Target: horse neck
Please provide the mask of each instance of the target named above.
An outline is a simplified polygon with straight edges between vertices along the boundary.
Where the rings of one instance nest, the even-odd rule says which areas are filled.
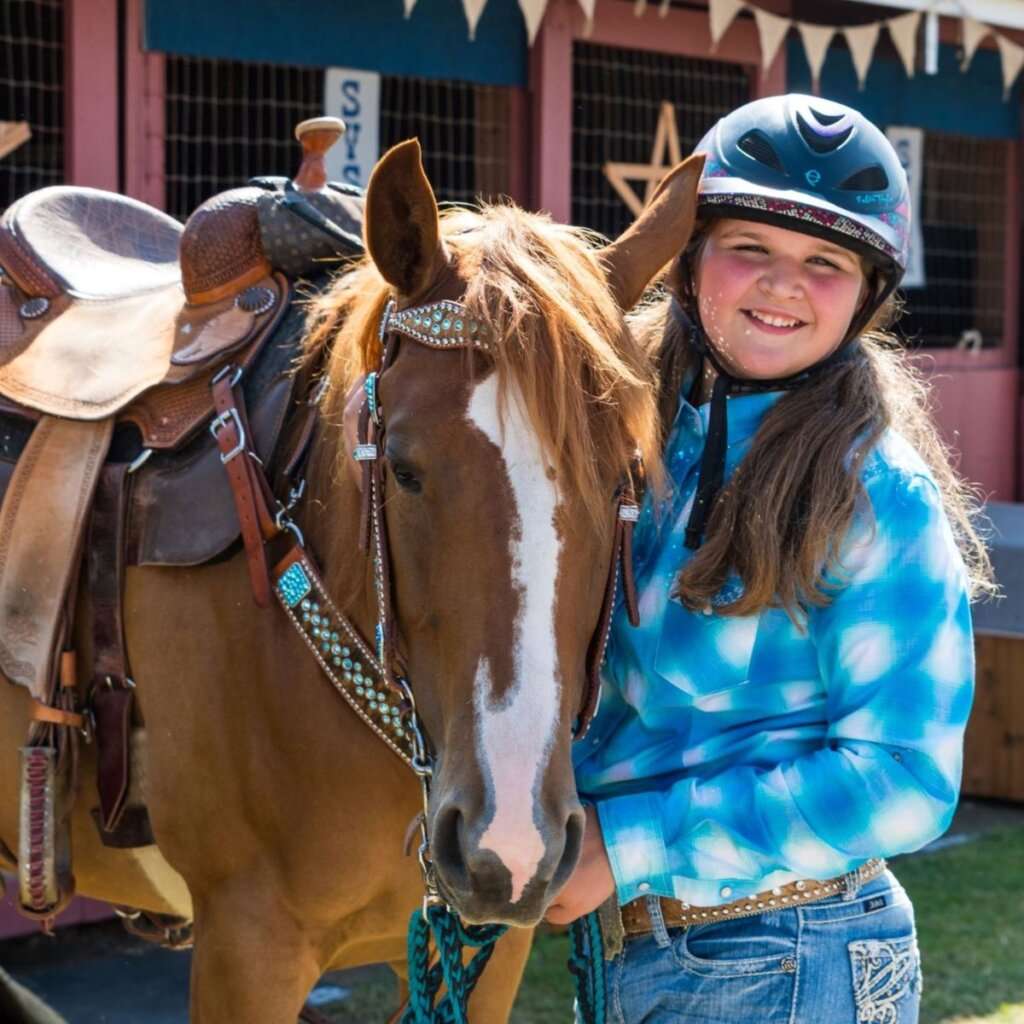
[[[307,549],[318,569],[332,600],[372,648],[376,616],[376,602],[371,558],[360,549],[362,494],[353,465],[337,469],[338,449],[337,428],[321,424],[312,443],[307,480],[308,493],[300,523],[306,540]]]

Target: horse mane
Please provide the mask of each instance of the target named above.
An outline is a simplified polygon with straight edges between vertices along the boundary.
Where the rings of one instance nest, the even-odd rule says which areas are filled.
[[[637,450],[642,454],[649,481],[658,487],[662,478],[653,361],[629,330],[608,286],[593,232],[553,222],[549,216],[528,212],[506,201],[469,208],[449,208],[441,212],[441,233],[467,289],[462,301],[473,317],[487,325],[495,342],[490,353],[499,379],[500,402],[504,405],[510,387],[520,394],[523,408],[562,487],[578,495],[597,524],[609,524],[612,495]],[[304,346],[305,366],[322,365],[330,383],[321,402],[325,420],[340,427],[324,434],[319,455],[336,479],[344,460],[351,460],[340,428],[347,394],[356,380],[378,366],[381,354],[378,325],[392,289],[367,256],[336,278],[329,288],[310,302]]]

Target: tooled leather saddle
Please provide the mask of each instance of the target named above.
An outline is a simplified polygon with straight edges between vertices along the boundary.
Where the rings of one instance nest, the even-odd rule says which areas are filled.
[[[245,530],[262,528],[241,518],[226,472],[221,428],[266,463],[274,456],[287,416],[298,403],[292,369],[302,328],[302,312],[292,299],[297,279],[316,280],[361,251],[362,196],[358,189],[326,183],[322,156],[345,129],[338,119],[318,118],[297,126],[304,159],[295,180],[260,179],[203,202],[183,227],[172,218],[133,199],[92,189],[61,186],[43,189],[19,199],[0,219],[0,676],[30,691],[34,718],[22,757],[22,801],[18,859],[21,910],[48,921],[74,893],[67,837],[67,812],[80,737],[97,739],[99,805],[93,812],[103,841],[113,846],[134,846],[152,842],[144,807],[131,803],[129,737],[137,718],[121,623],[121,593],[124,565],[199,565],[226,553]],[[84,666],[72,645],[77,596],[84,582],[88,590],[93,654]],[[252,411],[242,422],[231,399]]]

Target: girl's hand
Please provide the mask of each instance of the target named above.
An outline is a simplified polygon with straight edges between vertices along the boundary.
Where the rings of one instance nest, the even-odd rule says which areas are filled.
[[[585,808],[586,823],[580,858],[573,873],[548,909],[544,919],[551,924],[562,925],[568,924],[596,909],[615,891],[615,882],[604,845],[596,809],[589,805]]]

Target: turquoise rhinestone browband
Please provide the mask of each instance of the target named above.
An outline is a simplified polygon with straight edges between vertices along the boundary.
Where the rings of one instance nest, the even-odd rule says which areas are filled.
[[[485,325],[471,315],[465,306],[455,301],[444,300],[400,311],[396,309],[392,299],[385,308],[380,325],[381,340],[390,331],[398,332],[431,347],[440,348],[463,348],[472,347],[487,352],[490,347],[490,335]]]

